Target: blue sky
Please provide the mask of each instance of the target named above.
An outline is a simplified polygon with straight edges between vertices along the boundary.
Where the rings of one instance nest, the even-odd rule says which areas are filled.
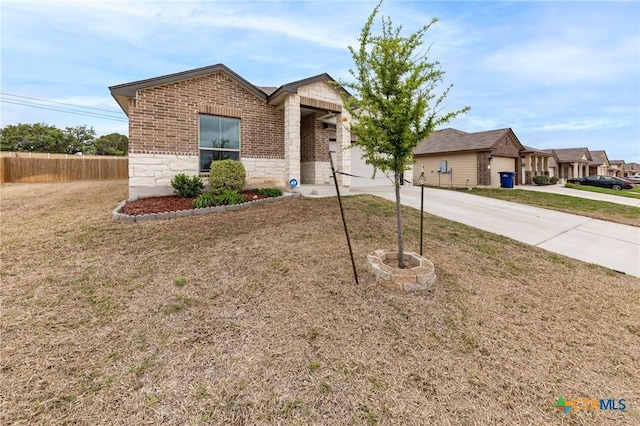
[[[127,134],[127,122],[107,89],[111,86],[214,64],[223,63],[255,85],[276,86],[326,72],[336,79],[348,79],[352,60],[346,46],[356,45],[359,32],[377,1],[205,1],[199,2],[177,1],[1,1],[1,125],[42,122],[62,127],[84,124],[93,126],[99,135],[114,132]],[[445,73],[445,83],[454,85],[444,105],[451,111],[469,104],[471,112],[454,120],[447,126],[470,132],[512,127],[522,144],[542,149],[580,147],[606,150],[610,159],[640,162],[640,2],[507,1],[410,1],[386,0],[380,12],[402,26],[407,35],[436,16],[440,21],[424,36],[430,59],[439,61]],[[15,104],[16,102],[107,115],[116,119],[84,116]],[[27,98],[43,99],[61,104],[44,103]],[[97,109],[84,109],[62,104],[77,105]]]

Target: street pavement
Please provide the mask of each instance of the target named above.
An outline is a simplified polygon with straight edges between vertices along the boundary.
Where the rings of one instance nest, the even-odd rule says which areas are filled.
[[[476,195],[463,192],[424,188],[424,211],[428,213],[510,238],[576,259],[606,267],[624,273],[640,277],[640,228],[590,218]],[[395,201],[394,188],[390,186],[350,187],[350,195],[369,194]],[[401,204],[420,209],[420,186],[404,185],[401,190]]]

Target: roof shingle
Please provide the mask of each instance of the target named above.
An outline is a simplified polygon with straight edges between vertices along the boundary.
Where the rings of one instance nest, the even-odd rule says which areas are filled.
[[[448,128],[433,132],[428,139],[421,142],[414,150],[414,155],[427,154],[432,154],[444,152],[475,151],[479,151],[490,150],[497,141],[502,139],[508,133],[512,130],[508,128],[481,132],[471,133],[464,132],[453,128]]]

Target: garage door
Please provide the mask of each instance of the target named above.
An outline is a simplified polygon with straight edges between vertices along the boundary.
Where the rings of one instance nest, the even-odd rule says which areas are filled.
[[[373,171],[373,167],[367,164],[362,157],[360,147],[354,147],[350,149],[351,161],[351,174],[359,177],[351,177],[351,187],[365,186],[388,185],[393,185],[392,180],[386,177],[386,175],[380,171],[377,172],[375,179],[372,179]],[[334,164],[337,164],[335,154],[337,143],[333,141],[330,141],[329,146],[334,160]],[[412,174],[407,171],[406,176],[410,176]]]
[[[494,157],[491,161],[491,187],[500,187],[500,177],[499,172],[515,172],[515,159],[506,157]]]

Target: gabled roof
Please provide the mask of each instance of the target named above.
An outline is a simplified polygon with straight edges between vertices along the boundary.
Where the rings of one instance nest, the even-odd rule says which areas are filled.
[[[273,87],[269,86],[268,87],[264,86],[256,86],[257,88],[263,92],[268,95],[270,95],[278,89],[277,87]]]
[[[611,160],[608,162],[612,165],[624,165],[625,163],[625,161],[623,160]]]
[[[317,82],[330,82],[328,81],[336,82],[328,73],[325,73],[310,77],[283,85],[277,88],[276,90],[269,94],[268,103],[277,103],[279,96],[285,93],[297,93],[298,88]],[[350,93],[343,88],[341,86],[338,90],[347,96],[351,97]]]
[[[589,164],[596,165],[603,165],[607,163],[608,163],[608,158],[605,151],[603,150],[592,150],[590,151],[593,161]]]
[[[127,98],[131,98],[135,97],[138,90],[165,85],[197,77],[221,72],[237,82],[249,91],[258,97],[266,101],[268,95],[234,72],[223,64],[214,65],[195,69],[128,83],[109,87],[112,95],[119,104],[125,113],[128,113],[128,105]]]
[[[223,64],[217,64],[195,69],[128,83],[113,86],[109,87],[111,93],[126,114],[128,114],[128,98],[134,98],[138,90],[165,85],[209,74],[222,73],[232,79],[253,94],[266,102],[273,103],[281,95],[285,93],[297,93],[298,88],[316,82],[321,81],[326,82],[331,81],[335,81],[329,74],[325,73],[283,85],[279,87],[271,87],[255,86]],[[340,87],[339,90],[350,97],[351,95],[344,89]]]
[[[427,139],[419,143],[414,151],[414,155],[443,153],[446,152],[461,152],[484,151],[489,151],[493,148],[495,144],[503,140],[505,136],[510,134],[519,146],[521,150],[524,148],[510,128],[472,133],[464,132],[456,129],[448,128],[433,132]]]
[[[625,163],[624,165],[624,169],[625,171],[640,172],[640,166],[639,164],[634,162],[629,162],[631,163]]]
[[[583,147],[585,148],[577,148],[555,149],[552,150],[559,162],[591,162],[592,158],[588,149],[589,148]],[[586,160],[582,158],[586,156]]]
[[[553,153],[549,151],[545,150],[541,150],[536,148],[523,145],[523,148],[522,153],[533,153],[538,155],[539,156],[552,157]]]

